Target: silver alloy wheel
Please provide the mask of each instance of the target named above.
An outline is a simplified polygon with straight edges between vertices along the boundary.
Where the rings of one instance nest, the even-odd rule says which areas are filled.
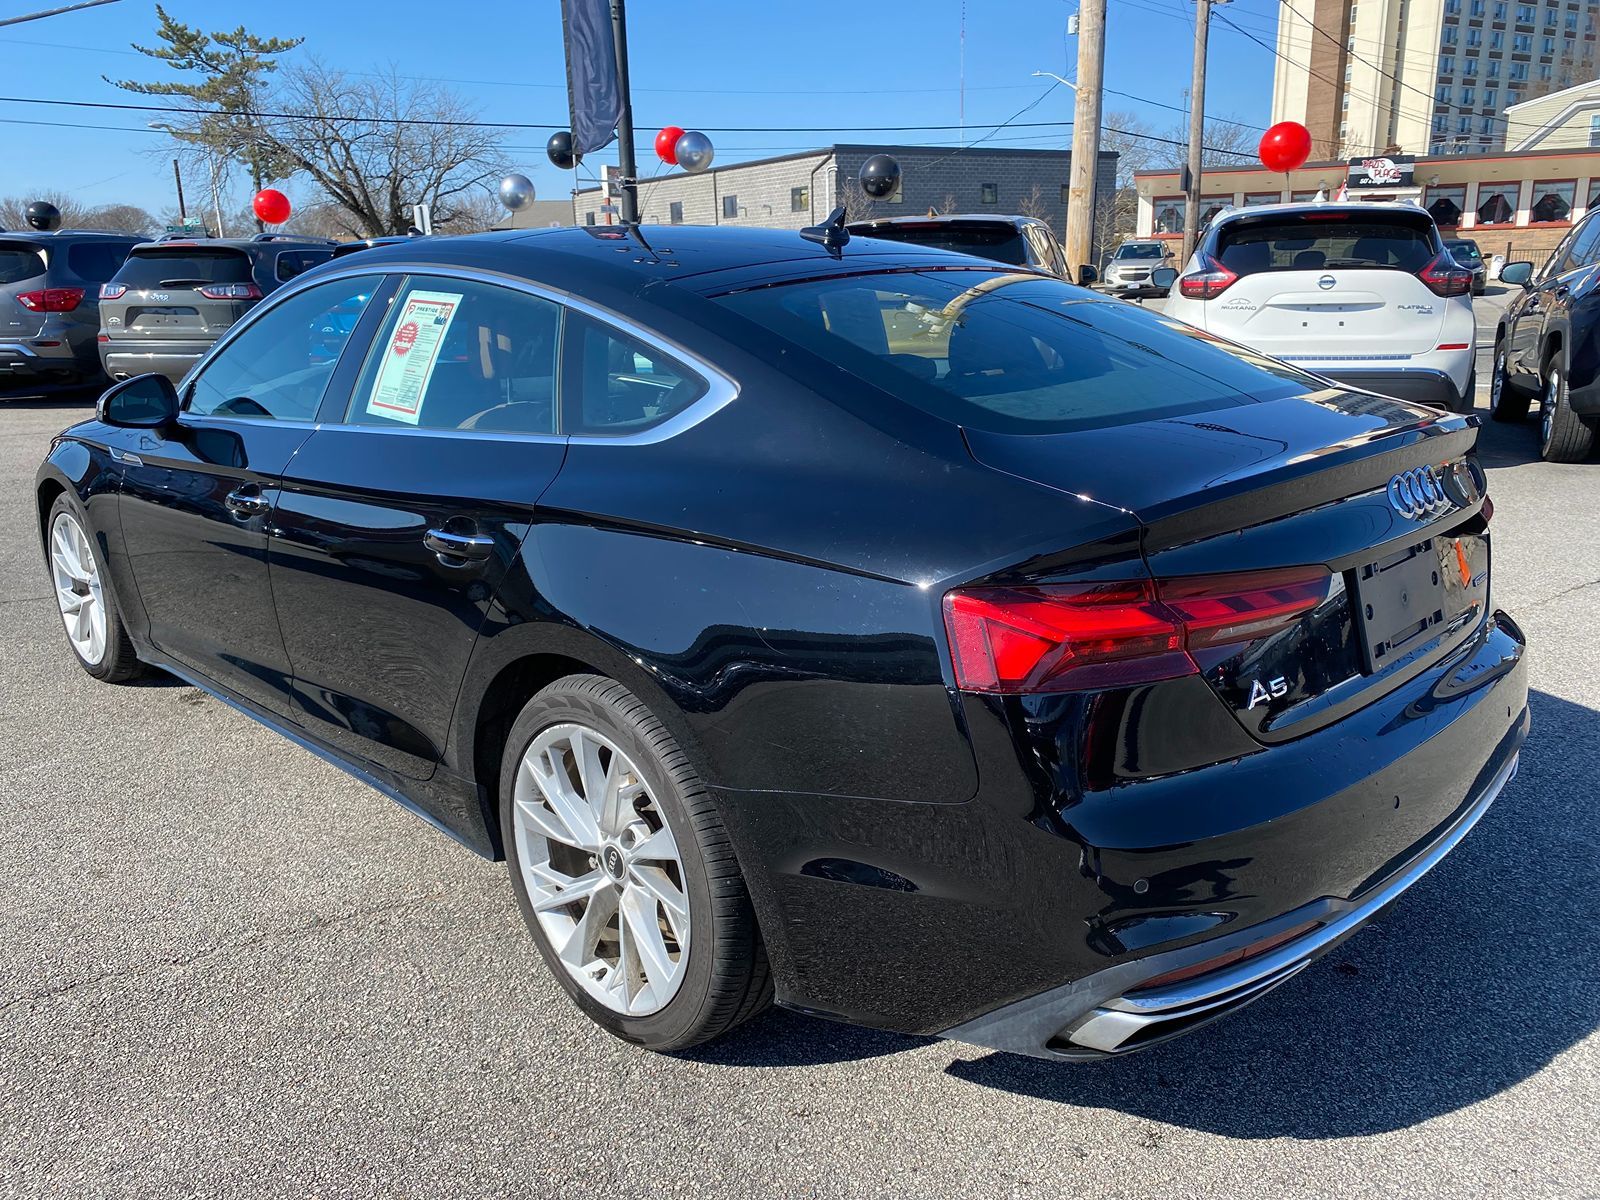
[[[513,826],[522,876],[535,916],[565,969],[587,994],[616,1013],[644,1017],[662,1009],[678,991],[689,957],[690,917],[683,865],[671,830],[637,766],[606,737],[586,726],[568,722],[542,730],[524,753],[513,788]]]
[[[1502,395],[1505,358],[1504,351],[1501,347],[1497,346],[1494,353],[1491,381],[1490,408],[1491,414],[1499,411]]]
[[[1561,376],[1559,367],[1552,364],[1541,404],[1541,445],[1547,448],[1551,442],[1555,414],[1560,402],[1561,390]]]
[[[89,539],[76,517],[67,511],[58,514],[52,523],[50,545],[52,576],[59,607],[70,642],[80,657],[91,666],[98,666],[104,658],[107,647],[107,623],[102,585]]]

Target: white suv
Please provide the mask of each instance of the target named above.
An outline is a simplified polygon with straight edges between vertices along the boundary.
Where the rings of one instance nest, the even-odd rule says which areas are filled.
[[[1341,383],[1458,412],[1474,406],[1475,326],[1470,298],[1471,274],[1451,258],[1429,213],[1408,203],[1309,203],[1256,206],[1222,213],[1209,224],[1164,310],[1169,315]]]

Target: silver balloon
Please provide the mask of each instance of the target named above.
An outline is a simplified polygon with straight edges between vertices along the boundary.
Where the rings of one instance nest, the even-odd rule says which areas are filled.
[[[499,183],[498,194],[500,201],[505,208],[513,212],[521,210],[531,205],[535,199],[535,189],[533,183],[524,174],[509,174]]]
[[[711,166],[714,158],[714,148],[711,141],[705,134],[695,131],[687,131],[680,136],[675,147],[677,161],[684,171],[691,174],[701,173]]]

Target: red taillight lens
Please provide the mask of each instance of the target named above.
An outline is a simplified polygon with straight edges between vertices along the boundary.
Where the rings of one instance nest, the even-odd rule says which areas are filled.
[[[104,300],[113,300],[121,298],[127,292],[127,286],[115,283],[102,283],[99,292],[99,299]]]
[[[1167,679],[1200,671],[1191,651],[1262,638],[1291,624],[1326,598],[1330,576],[1324,571],[1299,569],[1164,581],[957,590],[945,595],[944,614],[958,688],[975,692],[1024,693],[1090,690]]]
[[[1184,297],[1194,299],[1209,299],[1218,296],[1240,277],[1214,258],[1202,258],[1202,269],[1183,276],[1179,281],[1179,290]]]
[[[202,296],[214,300],[228,299],[241,300],[249,300],[260,299],[262,294],[255,284],[212,284],[197,287],[196,291]]]
[[[81,303],[86,289],[78,288],[50,288],[18,294],[17,301],[32,312],[72,312]]]
[[[1434,258],[1419,271],[1418,276],[1431,291],[1442,297],[1465,296],[1470,290],[1472,275],[1470,271],[1462,269],[1448,253],[1442,253]]]

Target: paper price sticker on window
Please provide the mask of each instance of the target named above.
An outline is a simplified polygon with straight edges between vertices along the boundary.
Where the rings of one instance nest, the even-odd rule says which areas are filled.
[[[462,299],[462,294],[416,291],[408,295],[384,353],[366,407],[367,414],[418,424],[430,381],[437,363],[442,343],[450,328]]]

